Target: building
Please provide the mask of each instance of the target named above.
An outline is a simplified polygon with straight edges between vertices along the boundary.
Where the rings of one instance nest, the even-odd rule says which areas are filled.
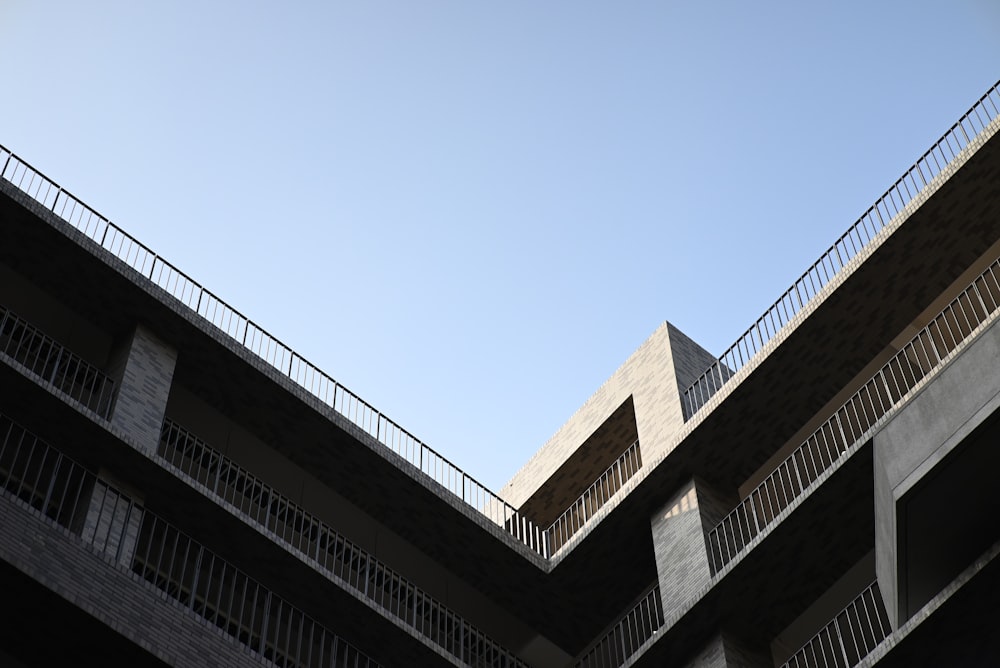
[[[711,355],[670,324],[662,325],[498,493],[491,491],[16,155],[0,146],[0,581],[3,593],[0,663],[16,666],[65,664],[85,656],[112,665],[448,666],[709,666],[982,665],[998,663],[996,594],[1000,589],[1000,498],[990,485],[1000,462],[1000,327],[1000,90],[994,86],[721,356]]]

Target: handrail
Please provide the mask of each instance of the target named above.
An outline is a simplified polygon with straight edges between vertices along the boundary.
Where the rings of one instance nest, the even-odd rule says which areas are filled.
[[[468,665],[514,668],[527,667],[518,657],[422,589],[343,536],[328,524],[301,507],[192,433],[171,420],[166,418],[162,428],[158,455],[189,477],[246,514],[250,521],[272,532],[302,554],[323,573],[343,579],[366,598],[421,636]],[[415,603],[427,611],[425,617],[449,621],[454,633],[441,633],[438,628],[425,625],[422,617],[415,617],[410,613]],[[364,564],[363,574],[349,564]]]
[[[0,177],[108,251],[310,394],[357,426],[467,504],[507,531],[525,545],[543,557],[550,556],[542,530],[499,496],[361,398],[224,301],[8,149],[0,144]]]
[[[622,614],[607,633],[586,649],[574,665],[575,668],[618,668],[639,651],[659,630],[665,623],[660,589],[658,581],[654,581],[640,597],[638,601]]]
[[[642,464],[639,441],[637,440],[622,453],[545,531],[547,538],[550,554],[554,554],[576,534],[638,471]]]
[[[0,304],[0,353],[4,353],[59,390],[105,419],[109,419],[115,392],[115,383],[107,374],[69,350],[5,307]]]
[[[993,262],[906,344],[857,391],[779,465],[709,532],[708,543],[712,573],[716,574],[743,550],[790,505],[803,494],[852,447],[866,439],[871,429],[900,405],[904,397],[940,368],[983,325],[994,320],[1000,312],[1000,259]]]
[[[770,340],[788,323],[876,238],[883,229],[895,218],[984,130],[1000,116],[1000,82],[996,83],[926,152],[815,262],[737,340],[683,393],[682,402],[685,419],[689,419],[734,375],[765,347]]]
[[[352,645],[218,555],[156,515],[8,417],[0,413],[0,495],[17,498],[38,511],[40,520],[65,528],[120,567],[127,570],[224,633],[278,665],[324,665],[378,668],[375,662]]]
[[[495,493],[275,337],[1,144],[0,177],[99,245],[331,409],[346,418],[455,496],[545,559],[552,554],[547,532]],[[683,393],[682,404],[685,419],[690,419],[734,374],[740,370],[814,297],[877,236],[879,232],[983,130],[1000,115],[1000,82],[996,83],[955,124],[736,341],[709,369]]]
[[[893,632],[885,608],[883,599],[876,580],[864,590],[812,638],[783,664],[781,668],[851,668],[857,665]]]

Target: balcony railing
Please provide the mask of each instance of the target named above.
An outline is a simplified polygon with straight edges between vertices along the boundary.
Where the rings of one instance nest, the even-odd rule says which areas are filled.
[[[870,585],[802,647],[783,664],[781,668],[850,668],[855,666],[892,632],[878,584],[874,582]],[[575,668],[618,668],[628,662],[665,624],[658,582],[654,582],[636,604],[623,614],[616,624],[576,661]]]
[[[637,440],[581,494],[546,531],[547,541],[551,555],[555,553],[599,511],[624,484],[636,474],[641,466],[641,451]]]
[[[575,668],[618,668],[639,651],[639,649],[655,635],[664,624],[661,595],[658,583],[654,582],[636,604],[623,614],[610,630],[585,652],[575,663]]]
[[[105,419],[109,419],[115,390],[113,381],[98,368],[86,362],[21,318],[0,305],[0,351],[7,355],[73,399],[79,402]]]
[[[984,129],[1000,116],[1000,82],[998,82],[955,124],[812,265],[737,341],[684,392],[682,403],[686,420],[692,416],[737,372],[741,369],[789,322],[817,295],[897,216],[913,201],[917,194],[939,175]]]
[[[878,585],[875,581],[789,659],[781,668],[851,668],[857,665],[892,632]]]
[[[96,211],[0,144],[0,177],[43,206],[166,292],[330,408],[346,418],[497,525],[505,528],[520,541],[543,557],[550,555],[543,541],[543,531],[500,497],[293,350]]]
[[[0,416],[0,494],[17,498],[39,511],[48,521],[70,530],[98,551],[134,573],[186,609],[279,666],[376,668],[377,664],[366,655],[202,545],[187,536],[2,414]]]
[[[717,573],[736,556],[782,512],[807,490],[850,448],[866,439],[871,428],[899,405],[903,397],[943,365],[952,353],[985,323],[994,319],[1000,309],[1000,260],[996,260],[932,320],[787,458],[709,533],[708,547],[713,575]]]
[[[168,462],[247,515],[254,522],[272,532],[308,558],[320,571],[343,581],[395,618],[464,663],[485,668],[514,668],[526,666],[516,656],[405,578],[384,565],[379,560],[344,537],[327,524],[277,492],[258,478],[177,424],[167,420],[162,430],[159,454]]]

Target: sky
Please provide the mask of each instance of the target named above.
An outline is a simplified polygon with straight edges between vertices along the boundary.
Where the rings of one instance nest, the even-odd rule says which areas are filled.
[[[665,319],[713,353],[721,354],[1000,77],[1000,4],[993,0],[845,2],[739,2],[391,0],[303,2],[92,2],[0,0],[0,141],[493,490],[499,489]]]

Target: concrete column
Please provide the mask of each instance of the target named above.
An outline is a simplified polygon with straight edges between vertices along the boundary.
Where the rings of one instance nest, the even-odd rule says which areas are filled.
[[[702,650],[686,664],[687,668],[770,668],[772,663],[766,653],[726,633],[719,633],[705,644]]]
[[[178,352],[159,339],[149,330],[139,324],[129,338],[118,345],[112,353],[109,374],[116,382],[117,394],[111,418],[112,425],[132,437],[145,451],[156,452]]]
[[[516,507],[520,507],[558,476],[560,468],[572,461],[581,446],[631,399],[633,406],[636,434],[640,443],[643,462],[652,462],[665,455],[678,444],[677,433],[685,423],[682,406],[682,392],[714,362],[714,357],[669,323],[665,321],[543,446],[500,492],[500,496]],[[624,443],[622,450],[631,443]]]
[[[678,490],[671,498],[651,519],[651,526],[664,614],[668,620],[673,613],[683,608],[698,597],[711,578],[706,538],[707,534],[731,507],[721,495],[710,489],[700,480],[693,479]]]
[[[134,500],[110,487],[104,481],[97,479],[90,490],[90,502],[80,534],[83,539],[97,547],[102,553],[115,559],[117,563],[130,566],[137,542],[143,510]]]
[[[913,573],[918,565],[924,574],[934,566],[928,564],[929,554],[907,554],[906,544],[927,533],[926,542],[932,544],[946,533],[950,544],[947,554],[956,554],[978,528],[963,529],[969,515],[968,508],[978,508],[978,517],[989,518],[988,504],[977,496],[979,488],[990,489],[993,485],[991,475],[985,471],[993,466],[988,461],[978,466],[955,464],[955,457],[947,458],[955,450],[1000,407],[1000,328],[994,325],[981,334],[909,402],[874,438],[874,461],[876,574],[892,627],[896,629],[907,620],[915,603],[908,604],[907,580],[923,585]],[[967,477],[950,489],[931,486],[930,482],[943,480],[948,467],[963,470]],[[907,513],[909,503],[925,511],[910,518]],[[940,493],[942,489],[948,492],[944,497],[927,499],[927,494]],[[927,591],[915,596],[920,600],[927,599]],[[976,461],[965,455],[965,462]]]

